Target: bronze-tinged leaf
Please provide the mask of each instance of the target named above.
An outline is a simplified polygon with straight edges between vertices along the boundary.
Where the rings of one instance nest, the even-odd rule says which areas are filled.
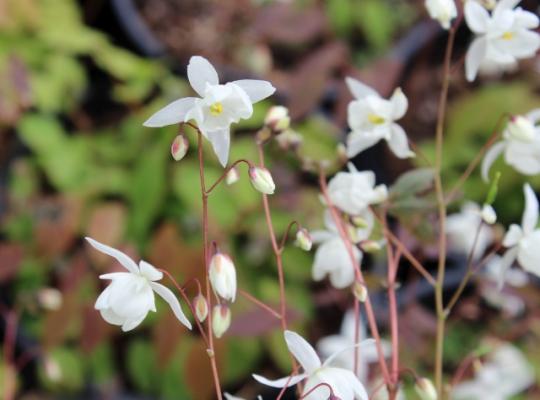
[[[4,283],[9,281],[13,279],[17,272],[23,257],[23,251],[22,247],[16,244],[10,243],[0,244],[0,283]]]
[[[155,325],[153,331],[153,341],[157,354],[157,364],[164,367],[168,365],[171,359],[174,355],[174,351],[170,349],[175,349],[178,342],[181,337],[186,331],[176,318],[173,313],[166,312]],[[186,305],[182,304],[184,310]]]
[[[107,202],[97,205],[91,212],[88,222],[87,235],[101,242],[113,247],[117,246],[120,242],[124,234],[126,218],[126,208],[121,202]]]
[[[242,313],[237,314],[233,314],[232,322],[230,327],[226,334],[227,335],[243,337],[248,337],[261,336],[277,329],[281,329],[281,324],[280,320],[261,308],[254,306],[254,307]],[[288,324],[291,324],[299,320],[301,316],[301,313],[293,308],[287,307],[286,311]],[[280,309],[277,305],[271,305],[275,311]]]
[[[98,311],[94,309],[93,305],[87,305],[83,307],[82,334],[80,342],[81,349],[86,353],[90,353],[101,343],[107,338],[112,331],[112,326],[105,323]]]
[[[214,399],[215,392],[210,361],[207,353],[207,349],[202,339],[197,339],[193,344],[187,358],[187,365],[185,369],[185,381],[187,382],[194,399],[207,400]],[[214,339],[215,351],[219,371],[224,367],[221,356],[227,345],[225,339],[218,340]]]

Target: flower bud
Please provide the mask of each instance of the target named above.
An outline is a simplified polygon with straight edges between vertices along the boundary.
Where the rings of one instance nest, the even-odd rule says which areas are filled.
[[[171,145],[171,153],[174,160],[179,161],[184,158],[187,152],[189,147],[189,143],[186,137],[182,134],[176,136]]]
[[[193,300],[193,306],[197,318],[201,323],[204,322],[208,315],[208,304],[205,297],[201,294],[198,294]]]
[[[359,301],[363,303],[367,298],[368,293],[367,289],[365,285],[357,281],[354,282],[352,290],[353,294],[358,300]]]
[[[236,278],[236,270],[234,264],[229,256],[218,251],[212,258],[210,262],[209,273],[209,278],[214,291],[222,298],[229,301],[234,302],[236,294],[237,285]]]
[[[273,194],[275,190],[275,184],[270,173],[267,168],[261,167],[250,167],[249,171],[249,175],[252,186],[257,190],[262,193],[267,194]]]
[[[286,129],[286,130],[277,135],[276,139],[280,147],[286,150],[291,149],[295,149],[302,143],[303,139],[302,135],[298,133],[291,129]]]
[[[310,235],[308,231],[304,228],[297,229],[295,245],[305,251],[310,251],[312,247],[312,240]]]
[[[419,397],[423,400],[437,400],[437,392],[433,384],[429,379],[423,377],[416,380],[415,389]]]
[[[455,0],[426,0],[425,3],[426,7],[431,18],[438,20],[442,27],[447,30],[450,28],[452,19],[456,18],[458,13],[456,7]]]
[[[62,305],[63,300],[62,293],[58,290],[54,288],[45,288],[40,290],[37,294],[37,298],[38,302],[43,309],[51,311],[55,311],[59,309]]]
[[[530,142],[534,139],[535,135],[535,127],[533,123],[527,118],[518,114],[517,116],[513,116],[508,124],[508,132],[511,138],[524,142]]]
[[[237,182],[240,178],[238,170],[236,167],[233,167],[227,172],[225,180],[227,185],[231,185]]]
[[[219,304],[214,306],[212,314],[212,327],[215,338],[221,338],[228,329],[230,325],[231,321],[231,314],[230,310],[228,306],[223,304]]]
[[[481,216],[484,222],[487,224],[491,225],[495,223],[497,219],[497,217],[496,213],[494,209],[491,205],[487,204],[484,204],[482,209],[481,212]]]
[[[380,243],[376,241],[372,240],[364,240],[366,241],[362,241],[360,247],[361,245],[362,250],[368,253],[371,253],[378,252],[382,247]]]
[[[272,106],[268,111],[265,118],[264,122],[272,131],[277,132],[281,132],[289,128],[290,124],[290,118],[288,114],[288,109],[283,106]]]

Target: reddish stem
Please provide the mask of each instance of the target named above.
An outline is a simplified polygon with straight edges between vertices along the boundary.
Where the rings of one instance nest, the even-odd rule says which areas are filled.
[[[279,319],[281,319],[281,315],[272,308],[260,300],[259,300],[247,292],[241,289],[238,289],[238,293],[247,299],[263,309],[269,313],[273,316]]]

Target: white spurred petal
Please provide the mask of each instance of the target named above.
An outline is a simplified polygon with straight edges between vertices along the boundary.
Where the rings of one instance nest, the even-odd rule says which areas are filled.
[[[253,378],[264,385],[276,388],[290,387],[295,385],[306,378],[308,376],[305,374],[296,375],[291,377],[286,377],[275,380],[270,380],[262,376],[256,374],[252,374]]]
[[[496,7],[496,11],[511,10],[515,8],[521,1],[522,0],[499,0],[499,1]]]
[[[490,16],[487,10],[475,1],[466,1],[464,9],[464,13],[467,24],[472,31],[478,34],[486,33],[490,20]]]
[[[308,342],[295,332],[289,331],[285,331],[284,336],[290,352],[298,361],[308,375],[312,373],[321,366],[321,362],[314,349]]]
[[[108,308],[104,309],[99,310],[102,317],[106,322],[112,325],[122,326],[125,322],[125,318],[123,318],[117,315],[112,309]]]
[[[499,156],[504,150],[506,146],[505,142],[502,141],[495,144],[491,147],[489,149],[486,153],[482,162],[481,169],[481,175],[484,181],[487,182],[489,181],[489,171],[492,165]]]
[[[229,155],[230,143],[230,133],[229,128],[225,128],[214,131],[207,132],[207,136],[211,143],[215,153],[217,156],[219,161],[224,168],[227,164]]]
[[[502,289],[505,281],[505,275],[515,261],[517,257],[518,251],[518,247],[509,248],[505,253],[500,259],[497,266],[498,273],[497,280],[498,290]]]
[[[353,131],[348,135],[347,140],[347,155],[350,159],[354,157],[363,151],[373,146],[382,139],[381,131]]]
[[[516,224],[512,224],[509,228],[502,242],[503,246],[507,247],[512,247],[516,245],[523,237],[524,233],[521,227]]]
[[[128,278],[132,276],[132,274],[128,272],[116,272],[114,273],[109,273],[100,275],[99,278],[105,280],[112,280],[119,279]]]
[[[487,40],[482,37],[474,40],[471,44],[467,52],[465,62],[466,76],[467,80],[471,82],[475,80],[479,69],[481,65],[485,58],[487,50]],[[471,1],[470,0],[467,4],[477,4]]]
[[[406,133],[400,125],[394,123],[391,127],[391,132],[390,137],[387,141],[390,148],[393,153],[399,158],[410,158],[415,156],[414,152],[410,150]]]
[[[131,319],[127,320],[123,323],[121,328],[123,332],[126,332],[132,330],[142,323],[142,322],[146,316],[146,315],[141,316],[135,319]]]
[[[202,97],[204,97],[207,85],[219,85],[219,80],[218,75],[215,69],[208,60],[200,56],[193,56],[190,60],[187,71],[189,81],[193,89]]]
[[[315,281],[320,281],[329,275],[330,281],[333,287],[340,289],[350,286],[354,281],[355,267],[352,263],[346,246],[342,239],[338,236],[334,236],[332,239],[324,241],[317,249],[312,268],[312,276]],[[362,254],[357,247],[353,247],[353,252],[356,260],[360,262],[362,258]]]
[[[525,235],[529,234],[531,232],[535,229],[538,222],[538,201],[536,195],[528,183],[524,185],[525,203],[525,207],[522,218],[522,228]]]
[[[393,108],[392,117],[394,121],[402,118],[405,114],[407,110],[408,106],[408,100],[401,88],[396,88],[390,100],[392,104]]]
[[[155,302],[154,295],[148,283],[144,277],[132,274],[129,279],[113,280],[108,289],[110,290],[109,303],[114,312],[127,320],[136,319],[146,315],[150,311],[155,311]]]
[[[141,275],[147,278],[148,280],[153,281],[158,281],[162,279],[163,277],[163,273],[150,264],[145,261],[141,260],[139,263],[139,267],[141,272]]]
[[[360,99],[369,96],[380,96],[374,89],[355,79],[350,77],[346,77],[345,81],[349,89],[355,98]]]
[[[527,29],[534,29],[538,28],[540,22],[538,16],[532,12],[526,11],[522,9],[515,10],[515,24],[522,28]]]
[[[153,290],[168,303],[177,319],[184,325],[189,329],[192,329],[192,325],[186,317],[182,310],[179,302],[177,298],[170,289],[161,284],[153,282],[150,282],[150,285]]]
[[[132,259],[122,252],[113,248],[103,244],[89,237],[86,237],[86,240],[97,250],[114,258],[124,267],[131,273],[138,274],[139,270],[136,263]]]
[[[255,103],[264,99],[272,95],[276,90],[269,81],[246,79],[244,80],[238,80],[233,82],[245,91],[249,98],[252,103]]]
[[[536,230],[523,238],[519,243],[518,248],[517,259],[519,263],[525,270],[538,276],[540,276],[540,253],[538,250],[540,247],[540,230]]]
[[[344,353],[354,351],[354,349],[359,349],[359,354],[363,354],[365,350],[373,347],[376,343],[374,339],[367,339],[355,345],[348,345],[344,348],[341,348],[326,359],[323,366],[329,366]],[[354,335],[351,342],[354,343]]]
[[[147,127],[160,127],[177,124],[185,121],[186,116],[190,110],[195,106],[195,98],[191,97],[187,97],[174,101],[158,111],[145,121],[143,125]]]

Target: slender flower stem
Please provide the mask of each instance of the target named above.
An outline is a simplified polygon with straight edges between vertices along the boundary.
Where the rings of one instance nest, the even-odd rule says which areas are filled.
[[[222,393],[217,366],[216,359],[212,328],[212,316],[211,318],[212,308],[211,291],[209,277],[208,227],[208,195],[206,189],[204,171],[204,162],[203,151],[202,134],[198,128],[190,124],[193,127],[197,130],[198,138],[198,147],[199,169],[202,204],[202,220],[203,242],[203,250],[205,269],[205,275],[206,297],[210,314],[207,319],[208,352],[210,360],[212,372],[216,393],[217,399],[222,400]]]
[[[222,175],[205,191],[206,195],[209,195],[218,185],[220,183],[225,179],[229,171],[231,170],[237,165],[241,163],[245,163],[249,166],[247,167],[251,167],[253,166],[251,162],[247,160],[243,159],[239,159],[232,164],[226,168]]]
[[[300,230],[301,225],[295,220],[291,222],[290,222],[287,227],[285,232],[284,236],[283,236],[279,246],[280,252],[282,252],[289,237],[292,227],[296,225]]]
[[[244,297],[248,300],[260,307],[278,319],[281,319],[281,315],[272,308],[263,302],[259,300],[247,292],[241,289],[238,289],[238,293]]]
[[[331,386],[331,385],[328,384],[324,382],[321,382],[302,395],[299,399],[300,400],[304,399],[315,391],[321,388],[322,387],[326,387],[329,391],[329,397],[327,398],[331,398],[331,396],[335,396],[334,392]]]
[[[339,234],[345,245],[350,258],[351,262],[355,269],[355,274],[358,282],[365,285],[365,281],[359,265],[354,255],[352,244],[343,225],[343,222],[332,202],[328,193],[326,178],[323,170],[321,169],[319,176],[319,182],[321,190],[327,206],[331,214]],[[366,297],[365,304],[366,314],[372,335],[375,341],[381,370],[384,380],[388,387],[391,387],[392,382],[384,356],[382,348],[381,339],[378,329],[374,312],[369,295]]]
[[[447,249],[446,236],[446,204],[442,182],[441,173],[441,169],[443,157],[443,140],[444,126],[451,72],[451,61],[453,48],[456,32],[456,24],[450,30],[445,53],[444,68],[441,93],[439,101],[436,133],[435,156],[435,187],[437,202],[439,221],[439,252],[437,272],[437,279],[435,287],[435,297],[437,316],[437,326],[435,360],[435,384],[439,399],[443,400],[443,353],[446,316],[444,312],[444,301],[443,296]]]

